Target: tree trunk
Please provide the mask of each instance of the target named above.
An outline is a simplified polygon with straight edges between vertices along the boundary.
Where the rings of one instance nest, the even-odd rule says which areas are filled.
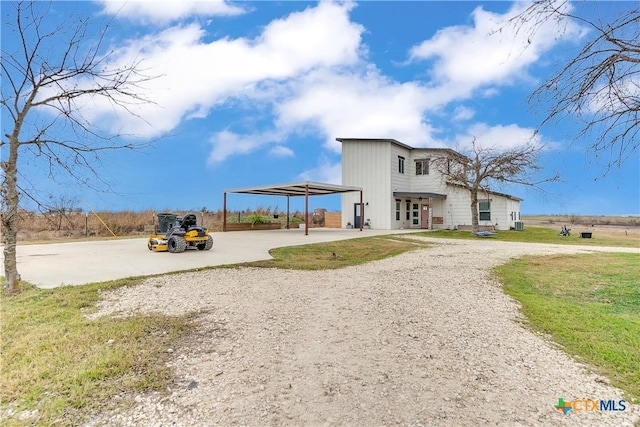
[[[479,225],[478,202],[478,192],[477,188],[470,187],[471,202],[470,205],[472,217],[472,227],[474,232],[479,232]]]
[[[4,246],[3,252],[4,256],[5,290],[8,293],[14,293],[19,291],[19,286],[20,276],[17,270],[16,250],[18,226],[18,214],[19,196],[17,188],[17,174],[18,142],[17,134],[9,136],[9,158],[7,162],[3,162],[2,166],[5,176],[5,181],[4,185],[6,209],[2,216],[2,223]]]

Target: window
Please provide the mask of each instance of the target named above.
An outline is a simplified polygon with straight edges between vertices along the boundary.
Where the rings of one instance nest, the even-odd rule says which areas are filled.
[[[430,159],[424,159],[422,160],[417,160],[415,163],[416,171],[416,175],[428,175],[429,173],[429,167]]]
[[[406,200],[406,219],[407,221],[411,219],[410,218],[411,204],[409,200]]]
[[[404,168],[405,158],[401,156],[398,156],[398,171],[400,174],[404,174]]]
[[[487,202],[479,202],[478,204],[479,220],[484,221],[490,221],[491,219],[490,206],[490,201],[485,201]]]
[[[401,200],[397,199],[396,199],[395,203],[396,215],[395,214],[396,221],[399,221],[400,219],[400,214]]]

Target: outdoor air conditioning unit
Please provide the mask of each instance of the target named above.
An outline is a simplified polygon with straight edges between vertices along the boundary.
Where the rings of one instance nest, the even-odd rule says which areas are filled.
[[[524,231],[524,222],[520,221],[516,221],[515,223],[514,221],[515,230],[518,231]]]

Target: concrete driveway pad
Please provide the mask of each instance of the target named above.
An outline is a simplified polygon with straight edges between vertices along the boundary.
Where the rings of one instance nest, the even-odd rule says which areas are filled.
[[[17,249],[18,270],[23,280],[42,288],[51,288],[63,285],[79,285],[143,275],[150,275],[220,265],[270,259],[269,250],[278,247],[342,240],[361,237],[387,234],[412,233],[418,230],[370,230],[336,229],[310,229],[309,234],[305,236],[303,228],[302,229],[277,230],[213,233],[214,245],[210,251],[189,250],[178,254],[163,252],[152,252],[147,249],[147,238],[26,245],[19,245]],[[0,260],[4,261],[3,253],[0,253]]]

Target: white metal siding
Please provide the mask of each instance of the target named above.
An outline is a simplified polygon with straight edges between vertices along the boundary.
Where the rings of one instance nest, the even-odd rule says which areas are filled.
[[[454,228],[460,225],[471,225],[472,221],[470,204],[471,200],[470,192],[466,189],[459,187],[449,186],[448,195],[446,201],[449,218],[445,217],[445,224],[449,225],[447,228]],[[479,221],[479,225],[493,225],[499,230],[509,230],[513,225],[513,221],[511,221],[511,212],[515,211],[519,212],[520,206],[520,202],[500,195],[481,193],[478,196],[478,201],[486,201],[487,197],[491,202],[491,220],[487,221]]]
[[[390,143],[359,141],[355,142],[342,142],[342,184],[363,188],[364,219],[371,219],[372,228],[388,229],[391,218],[391,213],[389,207],[389,196],[391,192],[391,176],[389,169]],[[342,197],[342,222],[344,227],[349,222],[354,223],[353,216],[353,209],[354,203],[359,203],[359,193],[345,193]]]
[[[448,189],[446,202],[447,204],[447,215],[445,218],[445,224],[451,229],[455,228],[459,225],[471,225],[471,214],[470,205],[471,199],[469,191],[463,188],[453,186],[449,186]]]
[[[416,192],[429,192],[441,194],[446,194],[446,181],[439,171],[439,167],[435,159],[437,158],[436,153],[426,152],[423,150],[415,149],[412,153],[409,176],[410,176],[410,185],[407,191]],[[416,175],[416,160],[430,159],[429,166],[429,173],[425,175]]]

